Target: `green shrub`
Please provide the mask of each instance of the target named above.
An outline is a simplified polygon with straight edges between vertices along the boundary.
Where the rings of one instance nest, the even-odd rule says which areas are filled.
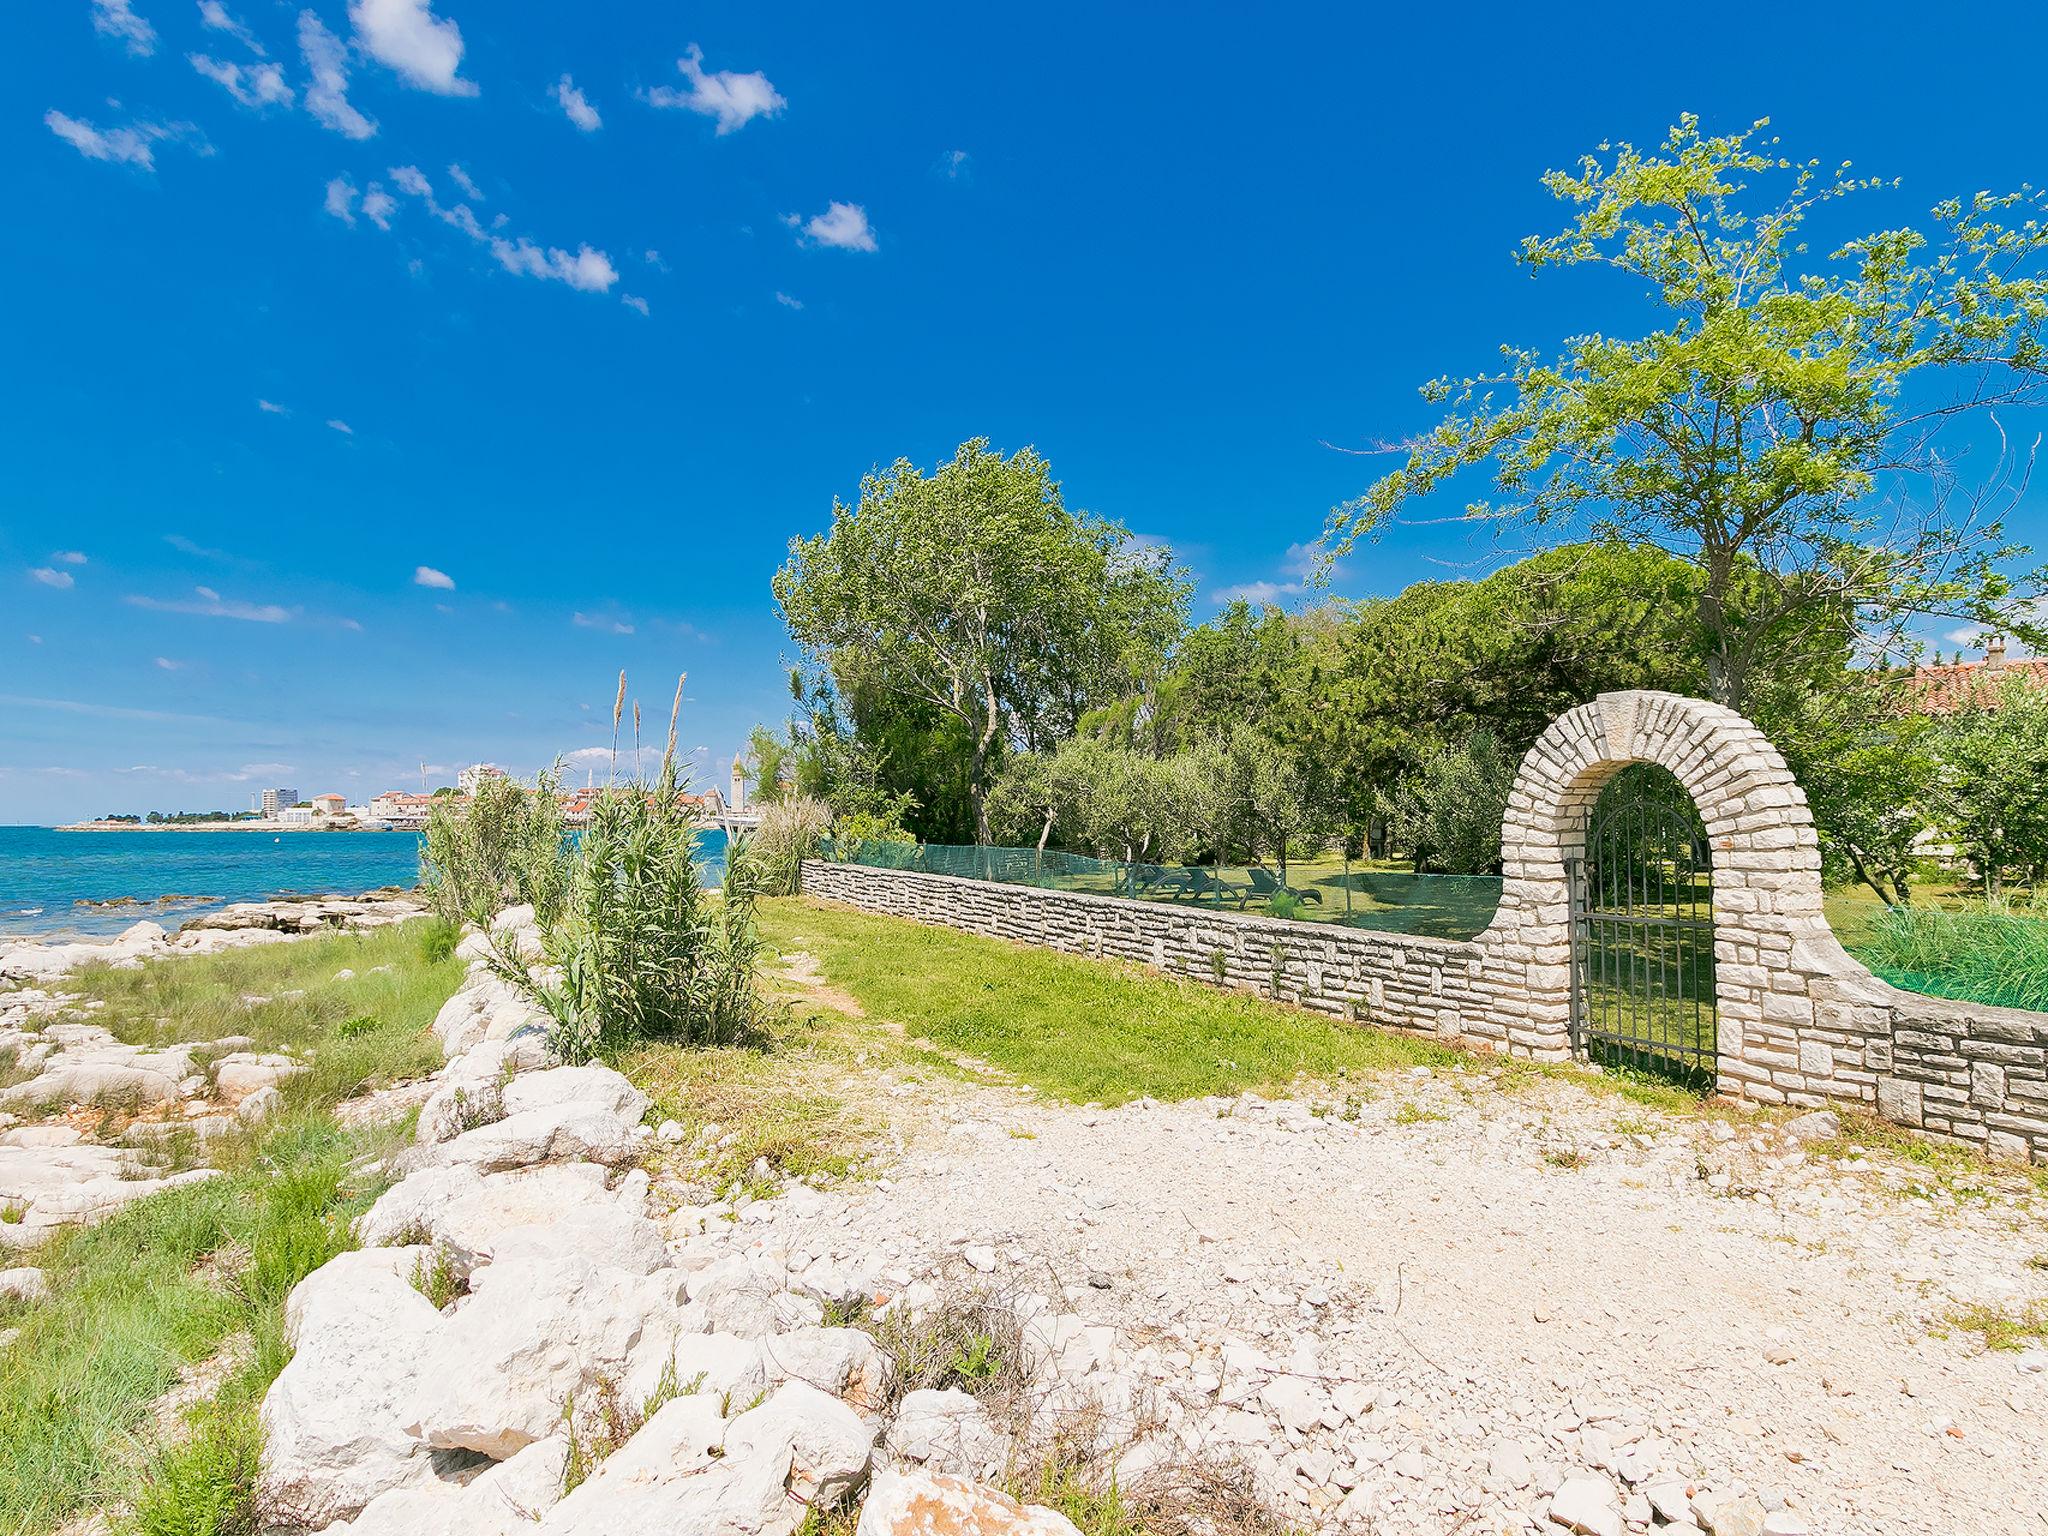
[[[536,977],[503,937],[495,957],[498,970],[551,1015],[550,1047],[563,1061],[580,1062],[642,1040],[661,1038],[694,1045],[732,1044],[754,1021],[755,936],[752,861],[743,855],[730,862],[722,898],[714,901],[701,889],[694,854],[696,818],[683,804],[672,752],[667,754],[655,784],[622,786],[597,798],[588,825],[574,850],[562,852],[562,915],[542,936],[546,965]]]
[[[261,1451],[261,1434],[254,1403],[245,1402],[227,1406],[207,1405],[198,1412],[188,1434],[159,1451],[149,1466],[130,1526],[135,1536],[253,1536],[259,1528],[254,1490]]]
[[[560,798],[558,773],[553,768],[538,775],[530,787],[508,777],[482,779],[466,806],[437,802],[427,819],[421,881],[437,916],[454,927],[470,922],[485,926],[493,915],[512,903],[531,903],[543,929],[557,919],[563,900],[564,848],[567,838]]]
[[[728,868],[743,858],[752,860],[754,885],[760,894],[770,896],[792,895],[797,891],[801,861],[818,856],[831,827],[832,811],[823,801],[806,797],[793,797],[765,805],[758,828],[728,854]]]

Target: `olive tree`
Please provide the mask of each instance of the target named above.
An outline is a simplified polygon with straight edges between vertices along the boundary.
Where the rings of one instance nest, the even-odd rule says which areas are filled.
[[[1852,612],[1885,638],[1919,615],[1949,616],[2036,637],[2024,602],[2038,577],[2015,583],[2004,573],[2016,557],[1994,512],[2023,486],[2026,455],[2007,455],[1966,495],[1941,429],[1967,414],[1989,435],[1996,408],[2041,399],[2048,304],[2048,232],[2042,193],[1981,194],[1935,206],[1929,234],[1902,225],[1811,251],[1804,226],[1828,205],[1890,184],[1783,157],[1761,121],[1747,131],[1710,137],[1687,115],[1655,152],[1621,144],[1544,178],[1547,189],[1574,212],[1562,232],[1525,239],[1519,258],[1532,271],[1583,266],[1609,270],[1649,303],[1658,323],[1637,337],[1597,331],[1568,338],[1557,355],[1508,346],[1502,369],[1428,384],[1423,395],[1447,414],[1405,446],[1405,462],[1330,516],[1330,558],[1469,471],[1490,474],[1493,495],[1469,502],[1470,518],[1580,528],[1598,537],[1655,544],[1699,568],[1694,602],[1712,698],[1741,708],[1757,671],[1798,656],[1817,611]]]

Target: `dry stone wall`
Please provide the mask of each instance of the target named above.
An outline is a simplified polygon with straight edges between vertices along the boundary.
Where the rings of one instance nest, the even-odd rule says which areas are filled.
[[[1608,780],[1630,762],[1659,763],[1682,783],[1700,808],[1712,851],[1718,1015],[1718,1088],[1772,1104],[1856,1103],[1894,1121],[2010,1156],[2048,1163],[2048,1016],[1937,999],[1895,990],[1842,950],[1823,914],[1819,846],[1804,796],[1783,759],[1754,725],[1727,707],[1662,692],[1606,694],[1557,718],[1523,759],[1503,821],[1503,895],[1493,923],[1473,941],[1456,942],[814,860],[802,870],[807,893],[874,911],[1235,986],[1355,1021],[1481,1043],[1540,1060],[1571,1055],[1571,900],[1566,863],[1581,855],[1591,809]]]

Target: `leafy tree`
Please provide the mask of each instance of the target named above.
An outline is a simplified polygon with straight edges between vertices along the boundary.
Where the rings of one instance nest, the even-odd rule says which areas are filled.
[[[1665,322],[1635,340],[1594,333],[1570,338],[1556,359],[1512,347],[1500,372],[1429,384],[1423,395],[1448,413],[1411,448],[1403,465],[1331,515],[1332,558],[1465,470],[1488,464],[1499,501],[1472,504],[1472,518],[1589,525],[1599,538],[1654,544],[1698,568],[1695,598],[1710,697],[1741,708],[1760,664],[1801,651],[1815,610],[1856,613],[1882,632],[1924,613],[1963,617],[2035,637],[2022,597],[1999,570],[2015,553],[1980,499],[1959,508],[1955,477],[1933,439],[1952,417],[2040,397],[2048,307],[2048,224],[2033,216],[2045,199],[2034,191],[1946,202],[1933,209],[1934,236],[1899,227],[1849,241],[1823,259],[1810,254],[1802,229],[1824,207],[1880,183],[1782,158],[1762,121],[1746,132],[1709,138],[1689,115],[1648,155],[1627,144],[1544,178],[1550,192],[1577,211],[1561,234],[1526,239],[1519,257],[1529,268],[1608,267],[1646,289]],[[1892,476],[1928,475],[1928,498],[1878,497]],[[1771,179],[1790,180],[1780,197],[1765,195]],[[1744,603],[1745,581],[1764,590]]]
[[[1451,874],[1481,874],[1500,868],[1503,819],[1516,768],[1490,730],[1474,731],[1465,741],[1433,753],[1399,798],[1395,815],[1405,843],[1414,850],[1418,870],[1426,863]]]
[[[936,712],[964,732],[967,792],[977,838],[989,839],[986,792],[1008,746],[1049,746],[1065,737],[1090,705],[1128,695],[1157,665],[1181,627],[1187,587],[1162,554],[1137,544],[1118,524],[1067,509],[1046,462],[1028,447],[1006,459],[975,438],[928,476],[905,459],[865,477],[855,506],[835,503],[830,533],[792,541],[790,559],[773,580],[776,598],[793,637],[843,682],[854,679]]]
[[[1996,900],[2011,877],[2037,882],[2048,872],[2048,691],[2015,677],[1990,697],[1975,699],[1934,727],[1932,743],[1936,766],[1929,785],[1934,824],[1975,867],[1989,897]]]
[[[1318,781],[1299,752],[1247,727],[1241,727],[1232,739],[1226,757],[1235,824],[1254,858],[1270,854],[1278,863],[1281,882],[1285,884],[1291,845],[1301,839],[1328,834],[1333,825],[1332,806],[1318,790]]]
[[[750,730],[742,770],[753,782],[753,799],[764,804],[779,802],[789,793],[795,745],[787,736],[779,736],[767,726],[758,724]]]
[[[1932,775],[1933,721],[1900,705],[1897,677],[1882,671],[1844,667],[1823,685],[1775,691],[1751,700],[1758,721],[1785,756],[1814,816],[1827,879],[1861,883],[1887,903],[1910,904],[1912,877],[1923,858],[1918,845],[1927,827]]]

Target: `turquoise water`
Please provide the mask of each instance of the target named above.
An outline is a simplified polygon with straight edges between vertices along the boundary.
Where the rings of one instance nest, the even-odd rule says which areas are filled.
[[[97,935],[114,933],[145,917],[173,929],[185,918],[235,902],[283,895],[356,894],[382,886],[414,886],[419,874],[419,837],[411,832],[273,833],[242,831],[154,832],[59,832],[48,828],[0,826],[0,935]],[[726,836],[720,829],[698,833],[706,884],[717,884],[722,875]],[[140,903],[109,908],[80,905],[122,898]]]

